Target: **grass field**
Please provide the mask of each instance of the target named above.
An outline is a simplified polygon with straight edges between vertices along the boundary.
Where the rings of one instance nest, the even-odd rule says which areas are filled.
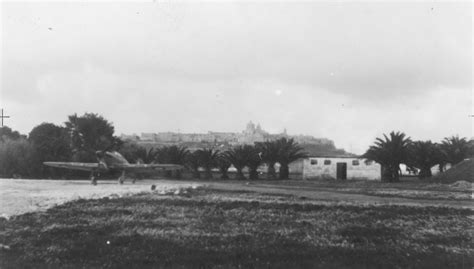
[[[472,268],[474,264],[473,222],[471,209],[433,206],[419,207],[392,205],[343,205],[335,203],[321,204],[302,197],[280,194],[265,194],[248,191],[230,191],[199,188],[186,190],[177,195],[161,195],[149,192],[115,199],[78,200],[52,208],[45,212],[28,213],[0,221],[0,268],[84,268],[229,268]]]
[[[421,180],[414,178],[403,178],[401,182],[389,182],[358,180],[340,181],[330,180],[304,181],[295,182],[290,180],[286,181],[277,181],[271,182],[271,185],[282,186],[289,188],[312,189],[334,191],[340,193],[345,193],[362,194],[370,196],[407,198],[435,200],[472,200],[472,194],[473,192],[472,183],[464,181],[450,184],[442,184],[438,182],[433,182]]]

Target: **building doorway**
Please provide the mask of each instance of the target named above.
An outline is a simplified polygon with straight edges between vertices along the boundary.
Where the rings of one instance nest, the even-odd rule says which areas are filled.
[[[337,179],[340,180],[346,180],[347,178],[347,163],[337,163]]]

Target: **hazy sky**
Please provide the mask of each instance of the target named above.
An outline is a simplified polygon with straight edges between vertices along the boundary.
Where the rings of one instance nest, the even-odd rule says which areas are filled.
[[[152,1],[139,3],[91,2],[1,3],[1,76],[0,106],[12,117],[4,123],[25,134],[42,122],[63,123],[71,113],[97,112],[114,123],[117,133],[131,133],[173,131],[189,132],[226,131],[242,131],[249,120],[260,122],[263,128],[273,133],[287,129],[289,134],[305,134],[333,139],[337,146],[356,153],[363,153],[376,137],[393,130],[402,130],[415,139],[430,139],[436,141],[452,134],[472,137],[474,119],[467,116],[473,114],[472,65],[472,6],[469,2],[455,3],[417,2],[413,3],[285,2],[244,2],[237,3]]]

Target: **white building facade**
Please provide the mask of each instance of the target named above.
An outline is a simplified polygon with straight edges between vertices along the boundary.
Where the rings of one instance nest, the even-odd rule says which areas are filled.
[[[381,180],[381,165],[375,162],[369,161],[369,163],[366,159],[354,157],[335,157],[313,156],[315,157],[310,157],[303,160],[303,179],[308,180],[327,179],[350,180],[358,179],[369,180]]]

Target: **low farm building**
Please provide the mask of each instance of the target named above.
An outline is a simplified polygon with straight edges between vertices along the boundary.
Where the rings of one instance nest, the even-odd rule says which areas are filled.
[[[335,179],[344,180],[348,179],[351,180],[356,179],[377,180],[381,178],[381,165],[375,162],[371,161],[355,156],[314,156],[303,159],[303,171],[302,178],[307,180],[316,179]]]

